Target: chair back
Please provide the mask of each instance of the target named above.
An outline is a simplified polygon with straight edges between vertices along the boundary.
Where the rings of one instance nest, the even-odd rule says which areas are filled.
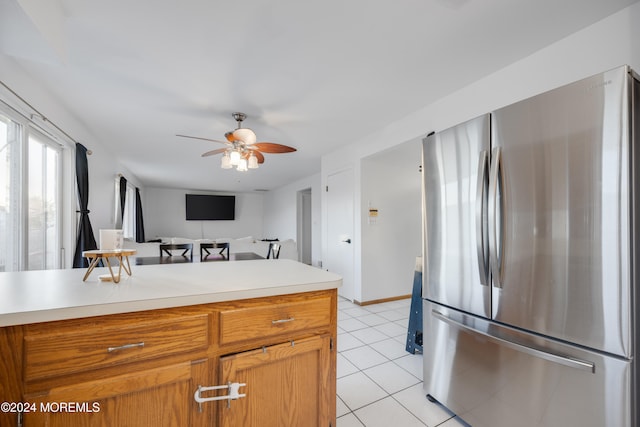
[[[268,251],[267,255],[267,259],[278,259],[279,257],[281,245],[278,243],[270,242]]]
[[[183,252],[179,255],[186,258],[188,258],[192,263],[193,259],[193,243],[182,243],[180,244],[160,244],[159,249],[160,247],[160,257],[167,256],[175,256],[172,252],[174,250],[180,250]]]
[[[210,243],[200,243],[200,258],[201,262],[206,261],[210,261],[229,260],[230,255],[229,252],[229,243],[221,243],[214,242]],[[209,249],[219,249],[218,254],[214,254],[211,258],[208,257],[213,254],[210,252],[216,252],[214,251],[209,251]]]

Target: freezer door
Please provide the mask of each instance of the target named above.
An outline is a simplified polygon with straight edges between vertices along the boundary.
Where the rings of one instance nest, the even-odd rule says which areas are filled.
[[[630,283],[631,265],[631,174],[630,148],[629,87],[631,80],[628,69],[623,67],[543,94],[504,108],[492,113],[492,158],[489,211],[495,210],[495,217],[490,216],[490,225],[494,294],[492,311],[494,319],[503,323],[628,358],[632,356]]]
[[[488,186],[489,160],[489,116],[485,115],[444,131],[428,136],[423,142],[423,216],[424,220],[423,257],[423,297],[450,306],[482,316],[491,316],[491,293],[489,276],[486,205]]]
[[[633,361],[606,355],[531,335],[425,301],[423,308],[424,324],[424,391],[474,427],[551,427],[564,426],[601,427],[605,426],[636,427],[638,420],[633,388]]]

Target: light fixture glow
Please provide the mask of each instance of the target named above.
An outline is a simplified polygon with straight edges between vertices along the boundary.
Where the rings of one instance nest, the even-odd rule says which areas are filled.
[[[259,167],[258,162],[258,158],[252,150],[248,150],[241,146],[237,146],[234,148],[230,149],[225,152],[221,160],[221,168],[225,169],[229,169],[235,166],[238,171],[246,171],[249,169],[255,169]]]
[[[221,160],[221,167],[224,169],[228,169],[232,168],[231,161],[229,154],[229,152],[225,152]]]
[[[248,168],[251,169],[255,169],[259,167],[257,158],[253,152],[252,151],[248,159]]]
[[[230,163],[232,166],[236,166],[238,165],[241,158],[240,152],[235,150],[232,150],[230,154]]]

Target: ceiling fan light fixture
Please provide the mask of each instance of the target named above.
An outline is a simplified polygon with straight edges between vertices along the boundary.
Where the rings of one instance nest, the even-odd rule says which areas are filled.
[[[232,168],[231,161],[229,154],[229,152],[225,152],[222,158],[221,159],[221,168],[225,169],[229,169]]]
[[[249,169],[257,169],[265,160],[263,153],[272,153],[277,154],[295,152],[295,148],[280,144],[269,142],[257,142],[257,138],[255,133],[251,129],[242,127],[242,123],[246,118],[246,114],[239,112],[231,114],[237,122],[237,128],[224,134],[226,141],[178,134],[176,136],[219,143],[226,145],[226,148],[221,148],[208,151],[202,154],[202,158],[223,153],[221,160],[221,169],[230,169],[234,167],[239,171],[246,171]]]
[[[233,135],[234,139],[241,141],[248,145],[255,144],[257,140],[256,134],[252,130],[248,128],[239,128],[233,131]]]
[[[242,157],[239,161],[237,168],[237,170],[243,172],[248,170],[247,165],[247,159],[243,158]]]
[[[240,151],[234,150],[230,152],[230,165],[234,166],[238,166],[239,163],[241,159],[241,156],[239,152]]]
[[[255,169],[259,167],[258,162],[258,160],[254,153],[252,152],[249,157],[248,160],[248,168],[251,169]]]

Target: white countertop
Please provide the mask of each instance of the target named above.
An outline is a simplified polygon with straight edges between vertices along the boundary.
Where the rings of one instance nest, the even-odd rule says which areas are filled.
[[[341,276],[291,260],[282,259],[151,265],[132,265],[132,277],[123,272],[120,283],[103,282],[98,279],[99,275],[108,274],[108,268],[96,268],[85,282],[81,281],[86,269],[50,270],[0,273],[0,326],[6,326],[164,308],[261,297],[337,288],[342,284]]]

